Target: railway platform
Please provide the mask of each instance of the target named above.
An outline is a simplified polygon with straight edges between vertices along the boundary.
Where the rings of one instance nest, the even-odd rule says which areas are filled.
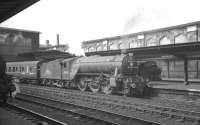
[[[18,114],[11,111],[5,109],[4,106],[1,105],[0,108],[0,125],[36,125],[34,124],[29,120],[25,119],[23,116],[18,115]]]
[[[150,84],[152,87],[152,95],[160,98],[160,97],[164,99],[164,98],[177,100],[188,101],[198,103],[200,103],[200,84],[196,83],[190,83],[189,85],[185,85],[183,82],[167,81],[160,81],[156,82],[151,82]]]
[[[153,88],[158,89],[174,90],[181,91],[195,92],[199,92],[200,94],[200,82],[199,84],[195,83],[190,83],[189,85],[185,85],[183,82],[173,81],[174,82],[170,81],[155,81],[150,83]]]

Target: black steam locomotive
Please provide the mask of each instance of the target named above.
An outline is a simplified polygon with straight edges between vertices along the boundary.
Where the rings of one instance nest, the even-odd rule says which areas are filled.
[[[83,91],[89,90],[93,92],[93,93],[102,92],[106,94],[110,94],[114,92],[118,92],[127,95],[143,95],[148,87],[148,82],[154,79],[160,78],[161,70],[154,61],[139,61],[131,54],[128,55],[103,56],[94,55],[96,56],[82,57],[76,57],[65,59],[58,59],[47,61],[37,61],[15,62],[11,62],[7,63],[7,73],[18,78],[22,82],[30,83],[34,81],[38,84],[45,85],[61,87],[70,88],[77,88]]]

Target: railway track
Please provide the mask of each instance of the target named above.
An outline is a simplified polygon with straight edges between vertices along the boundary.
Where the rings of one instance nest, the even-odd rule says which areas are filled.
[[[87,119],[91,120],[96,121],[95,125],[99,124],[100,125],[130,125],[134,124],[141,125],[162,125],[159,123],[154,122],[150,121],[147,121],[123,115],[120,115],[112,112],[108,112],[87,107],[73,104],[71,103],[65,103],[58,101],[47,99],[42,98],[30,95],[21,94],[19,95],[18,95],[16,99],[19,100],[31,103],[33,103],[47,107],[49,107],[53,109],[65,112],[70,113],[79,117],[87,118]]]
[[[66,125],[68,124],[59,121],[50,117],[44,115],[40,113],[34,111],[30,109],[22,107],[13,103],[10,102],[4,105],[4,109],[14,113],[14,114],[23,116],[24,118],[25,119],[26,119],[37,125]]]
[[[200,110],[200,106],[197,104],[195,105],[191,103],[187,104],[187,105],[182,102],[173,102],[169,100],[147,99],[132,98],[119,96],[108,95],[98,94],[85,93],[74,91],[62,91],[63,89],[56,88],[52,88],[52,91],[50,87],[47,89],[43,89],[43,93],[37,94],[40,92],[36,90],[35,88],[33,93],[30,88],[29,90],[28,88],[29,94],[32,93],[33,95],[44,96],[44,98],[48,98],[60,101],[67,103],[71,103],[76,104],[87,106],[100,110],[111,112],[113,112],[113,114],[118,114],[126,116],[133,117],[140,119],[144,119],[161,124],[178,125],[187,125],[194,124],[199,125],[200,118],[200,114],[198,111]]]
[[[200,103],[193,101],[185,101],[177,99],[171,99],[159,97],[153,98],[140,98],[128,97],[112,95],[98,94],[94,94],[90,92],[81,92],[77,90],[71,90],[59,88],[50,87],[42,86],[38,86],[26,85],[22,85],[22,93],[26,93],[38,95],[42,94],[43,95],[55,96],[59,98],[59,95],[64,95],[66,99],[67,98],[70,98],[78,100],[79,99],[83,101],[87,98],[88,98],[91,100],[98,100],[104,102],[104,101],[108,102],[112,102],[126,104],[133,105],[136,103],[134,102],[141,103],[142,103],[154,105],[158,105],[168,107],[174,107],[181,110],[188,110],[198,112],[200,112]],[[46,90],[42,92],[41,92],[42,90]],[[62,99],[62,96],[61,97]]]
[[[42,112],[42,114],[46,114],[46,118],[48,118],[52,119],[56,121],[63,121],[61,122],[60,123],[63,125],[79,125],[77,124],[86,125],[121,125],[121,123],[114,122],[113,120],[104,119],[96,116],[91,116],[87,114],[89,113],[83,113],[84,111],[82,110],[82,112],[76,112],[81,110],[81,109],[74,108],[72,107],[68,107],[68,109],[63,109],[58,106],[60,106],[59,104],[54,102],[54,104],[52,105],[50,104],[50,100],[46,100],[46,102],[45,103],[43,98],[41,101],[41,99],[34,97],[34,98],[34,102],[33,99],[32,101],[33,97],[29,96],[28,95],[28,99],[26,98],[17,97],[17,99],[13,100],[11,105],[21,105],[23,107],[27,107],[21,109],[26,109],[24,110],[29,111],[29,108],[34,109],[35,111],[35,114],[40,114],[36,112]],[[57,124],[58,123],[52,123],[52,125],[57,125]],[[138,124],[141,125],[148,125],[146,124]],[[58,124],[58,125],[61,125],[59,123]],[[93,115],[95,115],[94,112]],[[127,123],[123,124],[125,125]],[[88,112],[90,111],[85,111]],[[16,106],[18,107],[20,106]],[[47,112],[48,110],[48,114]],[[58,120],[56,120],[57,118]],[[43,123],[42,121],[41,123]],[[46,123],[48,122],[44,122]],[[44,124],[46,125],[48,124]],[[53,118],[50,118],[51,117]]]

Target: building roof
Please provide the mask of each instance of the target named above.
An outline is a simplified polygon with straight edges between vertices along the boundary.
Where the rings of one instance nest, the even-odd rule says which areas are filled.
[[[15,15],[28,7],[39,1],[40,0],[1,0],[0,3],[0,23]]]
[[[10,30],[14,31],[25,32],[36,33],[40,34],[42,32],[30,30],[19,29],[13,28],[4,27],[0,27],[0,30]]]
[[[82,45],[84,44],[87,44],[94,43],[98,41],[111,40],[116,39],[127,38],[132,36],[143,35],[145,34],[158,32],[165,31],[178,28],[182,28],[188,26],[199,25],[200,23],[200,21],[194,21],[196,22],[191,22],[189,23],[177,25],[173,26],[167,27],[156,29],[144,31],[134,33],[128,34],[117,36],[115,36],[103,38],[92,40],[84,41],[83,40]]]
[[[18,56],[2,56],[6,62],[11,62],[24,61],[32,61],[37,60],[33,58],[29,58]]]
[[[64,58],[68,58],[75,57],[75,55],[67,52],[61,52],[56,50],[52,50],[44,51],[40,50],[38,51],[23,53],[19,54],[18,56],[25,58],[29,58],[35,60],[47,60],[51,59]]]

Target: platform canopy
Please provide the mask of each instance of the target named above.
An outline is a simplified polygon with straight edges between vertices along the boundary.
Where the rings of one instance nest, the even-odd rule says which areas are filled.
[[[60,58],[71,58],[76,56],[76,55],[66,52],[56,51],[58,50],[54,50],[42,51],[41,50],[37,51],[24,53],[19,54],[18,56],[22,58],[27,58],[28,60],[28,58],[32,60],[52,60]]]
[[[28,7],[39,1],[40,0],[1,0],[0,3],[0,23],[1,23],[11,17],[15,15]]]

